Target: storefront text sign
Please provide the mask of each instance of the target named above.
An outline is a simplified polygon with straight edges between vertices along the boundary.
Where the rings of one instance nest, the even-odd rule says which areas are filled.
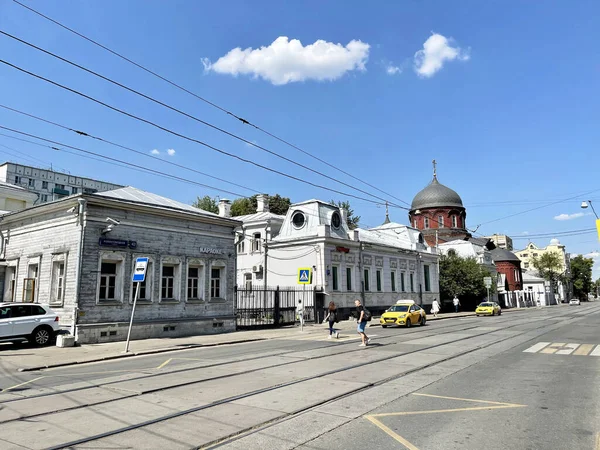
[[[211,254],[219,255],[223,254],[223,251],[219,249],[207,248],[200,248],[200,253]]]

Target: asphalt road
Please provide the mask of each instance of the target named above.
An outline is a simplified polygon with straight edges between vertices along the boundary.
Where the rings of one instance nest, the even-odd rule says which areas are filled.
[[[580,306],[536,309],[493,317],[449,319],[410,329],[369,328],[374,344],[364,350],[354,335],[345,335],[339,341],[318,337],[302,337],[196,349],[27,373],[2,375],[0,386],[9,390],[0,394],[0,449],[84,448],[184,449],[189,448],[271,449],[394,448],[415,450],[432,449],[600,449],[600,346],[600,303]]]

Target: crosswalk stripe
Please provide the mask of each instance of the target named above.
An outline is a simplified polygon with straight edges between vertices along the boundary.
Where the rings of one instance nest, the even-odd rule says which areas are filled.
[[[532,346],[525,350],[524,351],[524,352],[535,353],[542,349],[551,343],[547,342],[540,342]]]
[[[579,346],[579,347],[573,354],[573,355],[582,356],[587,356],[594,347],[594,345],[592,344],[583,344]]]
[[[597,345],[595,349],[590,353],[590,356],[596,356],[600,357],[600,345]]]
[[[554,354],[554,353],[565,345],[565,343],[552,343],[550,346],[540,351],[540,353],[549,354]]]
[[[570,343],[565,345],[563,349],[557,351],[556,354],[563,355],[570,355],[575,350],[579,347],[580,344]]]

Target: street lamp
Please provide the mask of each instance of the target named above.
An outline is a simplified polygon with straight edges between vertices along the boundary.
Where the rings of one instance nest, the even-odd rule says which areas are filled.
[[[587,209],[589,204],[596,217],[596,219],[600,219],[594,208],[591,200],[586,201],[588,202],[584,201],[581,204],[581,208],[583,209]]]

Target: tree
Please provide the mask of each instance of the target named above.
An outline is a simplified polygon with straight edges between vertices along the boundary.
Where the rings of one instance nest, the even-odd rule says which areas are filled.
[[[253,196],[234,200],[231,206],[231,216],[239,216],[252,214],[256,213],[257,205],[257,195],[253,195]],[[280,196],[278,193],[274,195],[269,197],[269,209],[271,213],[279,215],[285,215],[292,204],[289,198]]]
[[[553,252],[545,252],[541,256],[533,258],[533,264],[540,276],[551,283],[554,292],[557,292],[558,283],[566,281],[563,272],[563,265],[561,256],[557,253]]]
[[[219,210],[218,207],[218,203],[216,198],[212,198],[208,195],[201,198],[199,196],[192,204],[192,206],[212,213],[218,214]]]
[[[592,271],[594,263],[593,259],[584,257],[580,255],[571,259],[571,278],[573,285],[574,297],[583,300],[588,300],[588,295],[592,290],[593,286],[592,277]]]
[[[358,228],[361,216],[355,216],[354,211],[350,205],[349,201],[340,201],[336,202],[335,200],[331,200],[331,204],[336,206],[347,211],[347,223],[348,227],[352,230]]]
[[[593,285],[593,293],[595,298],[598,298],[600,291],[600,278],[596,280]]]
[[[440,294],[442,299],[450,299],[457,295],[464,307],[473,306],[478,303],[481,299],[487,295],[487,290],[484,283],[484,277],[492,276],[486,268],[478,264],[475,258],[463,258],[459,256],[454,251],[441,256],[439,261],[440,269]],[[495,283],[489,292],[491,293],[495,291]]]

